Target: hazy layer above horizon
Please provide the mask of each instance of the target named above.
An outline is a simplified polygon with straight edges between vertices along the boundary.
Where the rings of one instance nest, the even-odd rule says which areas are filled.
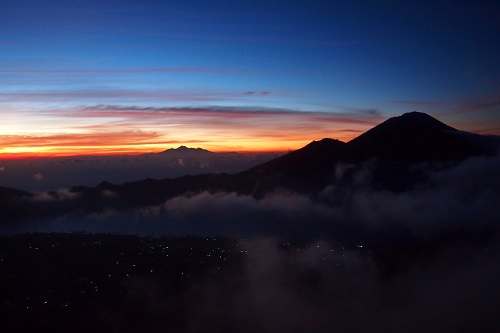
[[[206,150],[189,148],[184,149],[180,148],[157,153],[137,155],[83,156],[0,160],[0,186],[9,187],[30,191],[47,191],[79,185],[94,186],[103,181],[107,181],[118,184],[150,178],[155,179],[174,178],[186,175],[194,175],[204,173],[235,173],[249,168],[277,157],[283,154],[278,152],[260,153],[214,153]]]

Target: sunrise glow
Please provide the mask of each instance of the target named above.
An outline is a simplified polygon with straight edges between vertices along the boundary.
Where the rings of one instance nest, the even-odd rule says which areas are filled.
[[[21,120],[11,120],[11,126],[25,131],[17,134],[0,135],[0,153],[4,158],[38,156],[50,156],[120,154],[136,154],[160,151],[181,145],[193,147],[202,147],[216,152],[229,151],[247,152],[266,151],[285,151],[300,148],[312,140],[335,136],[339,140],[348,141],[380,120],[378,116],[353,117],[349,114],[338,114],[315,112],[301,112],[288,110],[264,108],[259,109],[239,108],[151,108],[100,106],[91,108],[77,109],[26,111],[18,111]],[[30,119],[30,124],[26,124],[26,119]]]
[[[349,141],[387,118],[415,110],[428,113],[455,127],[482,134],[500,134],[500,118],[498,80],[500,73],[496,50],[499,24],[493,24],[487,7],[470,12],[457,6],[429,8],[424,4],[413,4],[410,11],[405,5],[349,4],[296,2],[238,4],[224,1],[216,6],[200,3],[149,1],[134,4],[120,0],[100,1],[42,2],[29,0],[22,5],[9,1],[0,3],[0,159],[17,157],[107,154],[137,154],[160,151],[181,145],[219,151],[285,151],[297,149],[312,141],[327,137]],[[428,11],[434,14],[419,16],[412,13]],[[473,22],[474,30],[468,29],[467,22]]]

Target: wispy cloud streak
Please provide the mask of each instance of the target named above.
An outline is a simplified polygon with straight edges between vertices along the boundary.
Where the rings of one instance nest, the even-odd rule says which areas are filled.
[[[149,103],[154,102],[196,102],[233,101],[238,100],[245,101],[257,99],[280,97],[284,94],[268,91],[226,91],[206,89],[202,90],[188,89],[190,90],[142,89],[88,89],[66,90],[56,89],[58,90],[36,90],[6,91],[0,92],[0,104],[11,105],[32,103],[30,104],[51,103],[69,102],[75,105],[98,101],[105,103],[112,103],[145,101]]]
[[[171,73],[192,73],[223,74],[236,73],[236,71],[227,69],[217,68],[187,67],[170,67],[168,68],[109,68],[95,69],[73,68],[44,68],[38,69],[34,68],[10,69],[0,69],[0,73],[29,74],[62,74],[66,73],[83,74],[135,74],[139,73],[142,74]]]

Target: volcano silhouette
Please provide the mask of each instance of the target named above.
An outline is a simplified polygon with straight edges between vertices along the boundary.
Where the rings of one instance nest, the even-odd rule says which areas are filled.
[[[405,190],[422,177],[410,171],[410,166],[424,163],[442,166],[455,163],[472,156],[489,155],[495,152],[498,139],[460,131],[445,124],[425,113],[411,112],[389,119],[347,143],[331,139],[315,141],[300,149],[236,175],[242,178],[248,177],[258,183],[260,192],[268,192],[276,187],[287,188],[297,192],[309,193],[320,190],[329,184],[339,185],[351,181],[348,176],[361,167],[369,164],[373,172],[375,187],[396,190]],[[344,174],[343,169],[351,170]]]
[[[335,202],[341,201],[355,189],[366,187],[368,189],[400,192],[408,190],[427,181],[430,172],[453,166],[465,159],[477,156],[492,155],[498,150],[500,139],[496,136],[484,136],[461,131],[451,127],[424,113],[413,112],[389,119],[347,143],[331,139],[316,140],[302,148],[249,169],[235,174],[206,174],[159,180],[149,179],[117,185],[105,181],[95,187],[74,187],[70,189],[80,198],[63,207],[31,203],[32,207],[18,211],[8,207],[14,199],[7,197],[20,194],[12,189],[0,191],[0,199],[4,204],[4,214],[18,217],[28,214],[55,215],[60,214],[61,210],[84,209],[90,211],[97,211],[105,207],[115,209],[130,209],[136,207],[159,205],[176,196],[185,195],[189,196],[204,192],[229,192],[261,198],[270,193],[281,192],[296,193],[309,196],[314,200],[322,200],[324,192],[329,190],[329,198]],[[22,192],[23,197],[30,197],[29,193]],[[180,147],[179,151],[184,151],[188,148]],[[200,149],[195,153],[207,153]]]

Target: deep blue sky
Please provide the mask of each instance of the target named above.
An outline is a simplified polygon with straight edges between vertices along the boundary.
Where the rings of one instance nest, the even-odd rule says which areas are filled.
[[[272,146],[297,148],[313,139],[332,137],[348,140],[388,117],[415,110],[426,112],[458,128],[484,133],[500,134],[500,4],[496,1],[231,1],[71,1],[1,0],[0,5],[0,111],[5,119],[0,125],[0,142],[4,153],[63,150],[72,147],[91,150],[107,139],[116,151],[127,151],[121,145],[149,150],[185,143],[215,149],[264,149]],[[97,133],[108,133],[107,138],[97,138]]]

